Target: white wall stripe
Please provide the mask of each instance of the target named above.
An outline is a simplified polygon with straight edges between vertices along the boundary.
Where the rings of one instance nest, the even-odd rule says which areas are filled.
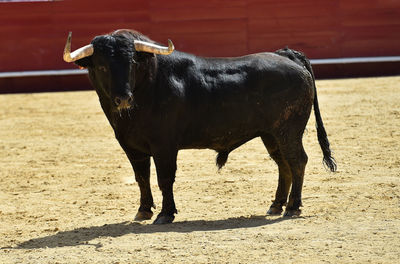
[[[400,62],[400,56],[385,56],[383,57],[366,57],[344,58],[318,59],[311,59],[310,61],[312,65],[320,65],[339,64],[370,63],[393,62]],[[83,75],[87,74],[87,70],[73,69],[67,70],[57,70],[35,71],[30,71],[8,72],[0,72],[0,78],[10,78],[29,77],[52,76],[58,76],[79,75]]]

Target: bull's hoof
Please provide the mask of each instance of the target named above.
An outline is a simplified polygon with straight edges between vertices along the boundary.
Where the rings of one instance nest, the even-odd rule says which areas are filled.
[[[282,211],[283,211],[282,207],[278,208],[273,206],[271,206],[267,212],[268,215],[281,215]]]
[[[153,222],[153,224],[158,225],[163,224],[167,224],[172,223],[175,217],[172,215],[158,215],[157,219]]]
[[[143,221],[151,219],[153,215],[153,213],[148,211],[138,211],[138,212],[135,217],[134,220],[137,221]]]
[[[286,209],[285,213],[284,214],[285,217],[293,217],[300,216],[301,212],[301,210],[299,209]]]

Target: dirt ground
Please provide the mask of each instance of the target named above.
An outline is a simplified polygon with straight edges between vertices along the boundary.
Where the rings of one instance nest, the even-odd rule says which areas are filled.
[[[218,172],[215,163],[215,153],[210,150],[189,150],[180,152],[175,190],[176,203],[179,213],[172,225],[153,226],[150,221],[139,223],[133,221],[139,204],[139,191],[129,163],[119,146],[103,114],[94,91],[76,92],[0,95],[0,263],[399,263],[400,251],[400,77],[317,81],[321,111],[338,166],[338,173],[330,173],[322,166],[322,154],[317,141],[314,117],[311,116],[304,138],[305,147],[309,157],[304,184],[302,216],[294,219],[265,215],[277,187],[277,167],[269,157],[261,141],[256,139],[234,151],[222,171]],[[157,187],[154,165],[151,178],[155,204],[161,205],[161,194]]]

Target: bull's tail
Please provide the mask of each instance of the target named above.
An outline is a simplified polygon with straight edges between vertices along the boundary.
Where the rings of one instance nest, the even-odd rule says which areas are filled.
[[[337,167],[336,161],[332,155],[332,153],[326,131],[324,127],[319,108],[319,105],[317,95],[317,91],[316,87],[314,74],[310,62],[303,54],[305,66],[312,76],[313,80],[314,92],[314,100],[313,104],[316,123],[316,127],[318,140],[323,154],[323,163],[328,167],[330,171],[335,172]]]
[[[316,126],[318,139],[321,149],[323,153],[323,161],[326,166],[333,172],[335,172],[337,168],[336,161],[332,156],[332,152],[330,148],[330,144],[326,133],[320,113],[318,101],[317,97],[316,88],[314,88],[314,111],[316,122]],[[314,82],[314,87],[316,87],[315,84]]]
[[[320,112],[319,107],[317,96],[317,92],[315,83],[315,79],[314,74],[310,62],[303,53],[287,48],[283,48],[275,52],[280,55],[288,58],[300,65],[305,66],[310,73],[313,79],[314,93],[314,101],[313,103],[316,122],[316,126],[318,139],[321,149],[323,153],[323,162],[332,172],[336,171],[337,167],[335,159],[332,157],[332,153],[330,149],[330,145],[327,136],[323,123]]]

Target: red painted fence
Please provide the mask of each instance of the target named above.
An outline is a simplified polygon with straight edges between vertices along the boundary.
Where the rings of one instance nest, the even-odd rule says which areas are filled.
[[[0,72],[41,70],[64,69],[75,67],[62,61],[62,53],[68,31],[73,31],[73,49],[88,44],[94,36],[112,31],[119,28],[130,28],[135,29],[162,43],[166,43],[167,38],[172,39],[177,49],[205,56],[235,56],[262,51],[272,51],[286,46],[303,51],[309,58],[334,58],[349,57],[394,56],[400,55],[400,1],[396,0],[263,0],[207,0],[200,1],[166,0],[99,0],[95,1],[81,0],[48,1],[44,2],[5,2],[0,2]]]

